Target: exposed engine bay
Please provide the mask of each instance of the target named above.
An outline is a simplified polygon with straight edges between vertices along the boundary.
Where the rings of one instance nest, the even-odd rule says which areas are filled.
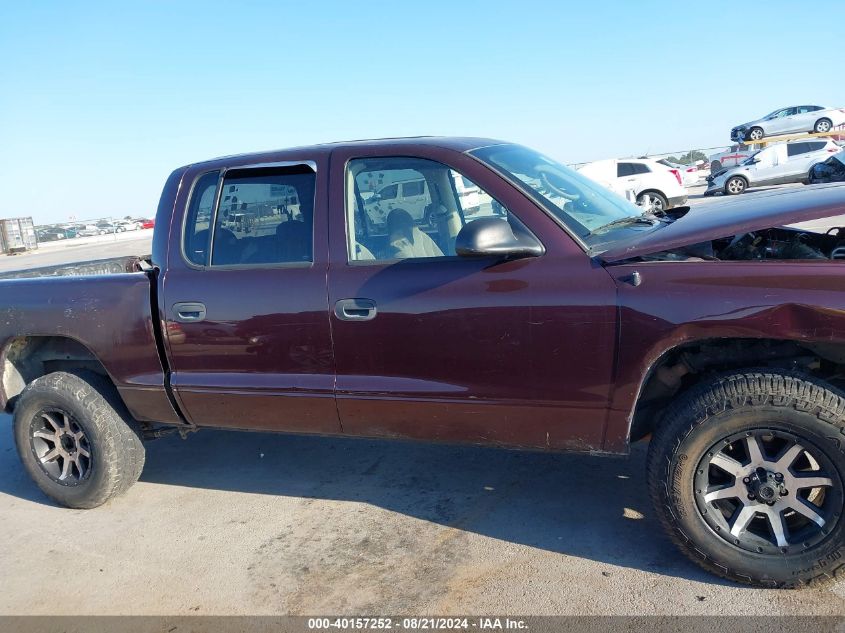
[[[845,260],[845,227],[834,227],[823,233],[787,228],[773,228],[741,234],[642,257],[642,261],[678,261],[701,260],[735,261],[744,260]]]

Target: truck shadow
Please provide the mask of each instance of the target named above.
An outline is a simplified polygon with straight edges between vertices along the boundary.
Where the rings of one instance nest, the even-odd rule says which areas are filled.
[[[544,550],[709,583],[730,584],[699,569],[676,550],[653,515],[645,484],[645,446],[637,445],[629,458],[603,458],[584,455],[548,454],[466,446],[438,445],[399,441],[293,436],[204,430],[185,441],[172,437],[149,445],[143,482],[296,497],[362,502],[430,522]]]
[[[590,456],[511,451],[467,446],[437,445],[399,441],[314,437],[204,430],[185,441],[173,436],[147,444],[147,462],[140,481],[165,485],[313,499],[361,502],[437,524],[547,551],[701,582],[733,585],[699,569],[673,547],[653,515],[645,484],[645,446],[636,446],[629,458],[602,458]],[[39,503],[51,504],[19,469],[13,444],[3,440],[0,453],[0,492]]]

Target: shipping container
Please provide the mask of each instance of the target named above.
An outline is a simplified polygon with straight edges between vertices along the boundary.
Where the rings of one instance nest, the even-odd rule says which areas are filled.
[[[20,218],[0,219],[0,252],[9,254],[21,252],[37,248],[37,239],[34,224],[31,217]]]

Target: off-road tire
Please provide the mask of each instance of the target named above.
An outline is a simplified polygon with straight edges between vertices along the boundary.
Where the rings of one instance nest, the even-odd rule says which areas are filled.
[[[25,469],[41,490],[58,504],[71,508],[85,509],[97,507],[115,496],[122,494],[138,480],[144,465],[145,453],[140,429],[125,408],[112,384],[92,371],[55,372],[36,379],[25,388],[16,404],[14,414],[14,434],[18,452]],[[90,471],[86,477],[74,485],[65,485],[54,480],[42,468],[33,448],[31,438],[31,424],[46,409],[66,413],[84,433],[91,450]]]
[[[845,478],[845,394],[822,381],[806,375],[776,370],[762,369],[722,375],[692,388],[676,400],[667,411],[650,444],[647,461],[647,473],[650,496],[658,518],[671,539],[684,554],[707,571],[731,580],[757,586],[788,588],[824,584],[845,575],[845,520],[837,519],[824,540],[809,548],[781,555],[757,554],[735,546],[716,534],[704,520],[695,499],[694,480],[699,459],[711,447],[733,433],[754,427],[771,426],[772,420],[817,449],[829,458],[842,482]]]

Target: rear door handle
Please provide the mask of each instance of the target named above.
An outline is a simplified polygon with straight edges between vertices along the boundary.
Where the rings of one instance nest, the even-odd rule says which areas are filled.
[[[374,319],[377,314],[377,309],[375,301],[363,298],[350,298],[338,300],[335,305],[335,315],[338,319],[348,321],[368,321]]]
[[[172,309],[176,320],[183,323],[199,322],[204,320],[206,316],[206,307],[203,303],[195,302],[181,302],[173,305]]]

